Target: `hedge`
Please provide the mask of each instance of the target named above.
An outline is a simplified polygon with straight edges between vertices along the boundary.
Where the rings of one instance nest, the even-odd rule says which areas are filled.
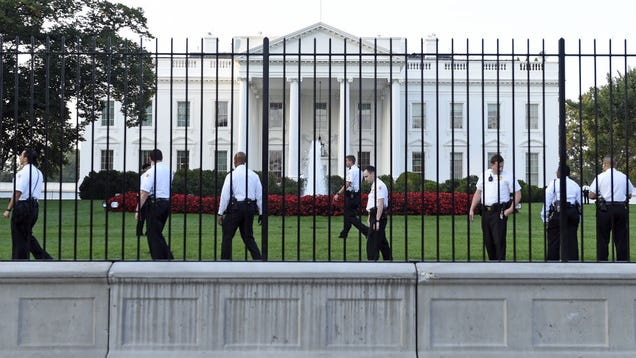
[[[411,192],[406,195],[394,192],[391,197],[389,213],[399,215],[407,214],[412,215],[451,215],[454,211],[454,215],[464,215],[468,213],[469,206],[473,196],[465,193],[426,192],[422,193]],[[332,215],[342,215],[344,202],[341,197],[338,201],[329,200],[332,196],[322,195],[310,196],[284,195],[270,194],[268,204],[269,215],[283,216],[307,216],[316,214],[321,216]],[[171,212],[176,213],[197,213],[214,214],[218,208],[218,197],[200,197],[195,195],[173,194],[171,198]],[[137,205],[137,192],[129,192],[124,195],[117,195],[108,200],[108,208],[112,211],[134,211]],[[362,194],[362,204],[367,203],[368,194]],[[361,208],[358,214],[365,214],[365,210]],[[112,202],[117,202],[116,208],[112,208]]]

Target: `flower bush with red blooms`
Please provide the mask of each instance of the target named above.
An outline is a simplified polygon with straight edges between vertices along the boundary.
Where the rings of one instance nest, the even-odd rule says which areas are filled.
[[[390,202],[389,213],[396,215],[438,215],[463,215],[467,214],[472,200],[472,194],[440,192],[410,192],[405,195],[404,193],[393,193]],[[329,215],[338,216],[343,214],[344,206],[344,200],[341,195],[337,201],[333,200],[333,196],[321,195],[313,196],[279,195],[269,195],[268,208],[269,215],[280,216],[308,216],[312,215],[325,216]],[[218,211],[218,197],[201,197],[194,195],[174,194],[171,198],[171,212],[176,213],[200,213],[213,214]],[[108,208],[112,211],[125,211],[134,212],[138,203],[137,192],[128,192],[123,195],[118,195],[108,200]],[[361,215],[366,213],[365,209],[369,194],[362,194],[362,205],[358,212]],[[111,202],[118,202],[118,208],[112,208]]]

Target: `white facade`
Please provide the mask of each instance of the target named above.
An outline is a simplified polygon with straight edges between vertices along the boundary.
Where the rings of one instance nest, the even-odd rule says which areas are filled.
[[[319,23],[270,42],[270,127],[269,131],[270,169],[293,178],[310,175],[305,171],[310,144],[319,137],[324,145],[320,160],[326,172],[344,176],[344,154],[355,154],[361,164],[375,164],[379,174],[390,174],[396,178],[404,171],[423,171],[426,179],[438,181],[484,173],[490,154],[501,152],[507,167],[518,178],[543,187],[544,170],[547,180],[552,177],[558,163],[558,64],[556,60],[530,63],[500,56],[499,60],[477,57],[466,60],[466,56],[434,56],[434,40],[428,39],[426,54],[405,57],[404,39],[358,38],[324,24]],[[94,132],[89,128],[81,152],[81,179],[92,169],[97,171],[110,165],[117,170],[123,170],[126,157],[126,170],[138,171],[140,150],[152,150],[156,144],[175,170],[186,162],[189,168],[226,170],[231,168],[231,155],[240,149],[247,152],[251,169],[261,170],[263,129],[262,122],[263,102],[262,47],[251,45],[260,43],[251,38],[250,51],[235,57],[193,54],[188,59],[175,57],[158,59],[158,88],[152,111],[152,124],[124,130],[123,118],[116,103],[112,125],[96,122]],[[108,137],[108,150],[112,150],[112,164],[105,162]],[[217,97],[219,107],[218,132],[215,125]],[[186,103],[189,103],[189,125],[185,126]],[[497,102],[499,106],[500,128],[496,129]],[[246,41],[235,41],[235,47],[244,46]],[[90,139],[94,133],[94,150],[90,149]],[[218,149],[219,164],[215,163],[215,153]]]

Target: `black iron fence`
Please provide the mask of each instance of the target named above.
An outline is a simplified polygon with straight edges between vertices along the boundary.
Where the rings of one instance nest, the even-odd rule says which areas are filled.
[[[372,165],[388,188],[389,202],[386,234],[395,261],[487,261],[480,216],[471,219],[471,206],[479,177],[485,182],[492,155],[500,154],[510,175],[521,184],[521,206],[507,218],[506,261],[544,261],[550,259],[549,223],[542,221],[541,214],[549,215],[545,187],[566,184],[553,181],[558,166],[568,164],[581,196],[576,249],[580,261],[597,261],[597,205],[587,203],[584,193],[601,193],[601,189],[589,186],[603,169],[603,156],[610,155],[617,169],[634,178],[634,157],[631,153],[636,85],[626,41],[619,52],[610,41],[605,52],[581,49],[567,51],[563,41],[555,51],[526,43],[522,52],[513,40],[508,51],[498,40],[494,51],[486,50],[486,42],[445,43],[442,50],[438,39],[423,39],[415,45],[401,39],[326,37],[319,27],[316,35],[265,40],[234,39],[226,52],[218,41],[202,40],[193,52],[186,41],[184,51],[159,51],[158,42],[141,43],[133,49],[57,40],[54,44],[3,38],[0,56],[1,159],[4,164],[2,195],[8,198],[16,188],[11,182],[20,167],[17,156],[24,147],[34,147],[41,155],[39,166],[47,179],[40,202],[40,217],[32,232],[57,260],[149,260],[146,238],[136,232],[134,213],[137,207],[141,166],[154,148],[164,151],[164,162],[172,169],[171,214],[163,232],[177,260],[220,260],[222,233],[217,221],[220,192],[237,152],[247,153],[247,166],[259,173],[263,188],[262,225],[255,225],[255,236],[265,259],[272,261],[366,261],[367,237],[355,228],[343,234],[345,203],[339,192],[347,179],[346,155],[353,155],[359,168]],[[626,224],[601,220],[598,224],[626,230],[631,253],[630,204],[604,198],[628,212]],[[0,259],[10,259],[10,225],[7,219],[1,232]],[[365,225],[368,185],[361,174],[357,179],[363,195],[356,214]],[[234,259],[248,260],[247,252],[237,237],[234,241]],[[560,244],[565,245],[567,232],[562,224]],[[618,259],[611,241],[609,261]],[[568,220],[562,209],[560,222]]]

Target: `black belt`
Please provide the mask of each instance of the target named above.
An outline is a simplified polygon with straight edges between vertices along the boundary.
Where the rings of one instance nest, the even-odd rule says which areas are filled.
[[[508,203],[506,202],[502,203],[497,203],[490,206],[485,205],[484,207],[487,212],[491,212],[500,210],[501,209],[506,207]]]
[[[628,203],[624,201],[614,201],[612,202],[606,202],[607,205],[615,205],[613,206],[625,205]]]

